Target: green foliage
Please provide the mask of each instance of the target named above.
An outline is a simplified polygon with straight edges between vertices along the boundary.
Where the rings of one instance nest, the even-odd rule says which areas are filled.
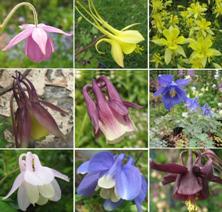
[[[76,205],[75,206],[77,211],[85,211],[106,212],[103,208],[103,204],[105,200],[103,199],[99,196],[99,192],[95,192],[93,196],[89,197],[85,197],[77,195],[76,193],[75,197],[75,201]],[[126,151],[112,151],[112,153],[117,154],[123,153],[128,156],[130,156],[134,158],[136,162],[135,164],[139,169],[146,179],[147,181],[148,161],[148,156],[147,151],[135,150],[132,151],[130,150]],[[124,203],[119,207],[115,210],[112,212],[126,212],[124,211],[137,212],[135,204],[131,201],[124,201]],[[77,169],[82,163],[88,159],[89,158],[82,160],[86,155],[91,155],[97,153],[94,151],[89,150],[91,151],[76,151],[76,161],[75,165]],[[84,176],[76,175],[76,189]],[[148,210],[148,203],[147,199],[146,199],[143,204],[143,210],[146,211]]]
[[[214,113],[214,117],[209,117],[203,116],[201,112],[188,112],[188,111],[184,104],[176,105],[169,113],[164,107],[160,98],[155,98],[151,93],[150,98],[151,106],[150,113],[150,143],[152,147],[171,147],[175,146],[180,147],[215,147],[222,145],[222,136],[221,131],[222,127],[221,116],[222,113],[220,101],[222,94],[220,89],[222,78],[220,72],[210,71],[195,71],[195,76],[191,77],[191,82],[185,89],[187,92],[187,96],[191,98],[198,97],[201,106],[208,102]],[[159,74],[173,74],[176,79],[180,78],[177,71],[170,71],[166,72],[156,71],[151,73],[151,81],[152,83],[156,82],[157,76]],[[181,73],[185,75],[181,78],[188,76],[186,72]]]
[[[66,175],[70,178],[70,182],[66,182],[62,180],[58,180],[62,193],[62,197],[60,201],[56,202],[49,201],[46,205],[42,206],[35,205],[35,211],[47,211],[51,212],[56,211],[61,211],[72,212],[73,210],[73,167],[72,163],[73,159],[73,152],[68,150],[35,150],[31,152],[38,155],[42,165],[55,169],[62,173]],[[9,150],[11,151],[5,150],[0,150],[0,187],[1,185],[0,196],[2,197],[6,195],[9,191],[16,177],[19,173],[19,169],[18,160],[20,154],[28,152],[27,151]],[[0,211],[13,212],[18,210],[17,202],[17,197],[15,192],[10,198],[4,201],[0,200]],[[30,206],[31,209],[34,206]]]
[[[141,53],[134,53],[129,55],[125,55],[125,66],[131,68],[147,68],[147,16],[146,18],[147,11],[147,1],[145,0],[136,1],[132,0],[127,0],[127,5],[125,0],[96,0],[95,5],[98,11],[105,20],[114,27],[119,30],[133,23],[140,23],[139,25],[134,27],[133,29],[138,30],[144,37],[146,40],[139,44],[145,49]],[[105,54],[99,54],[93,46],[80,54],[77,54],[75,64],[76,68],[114,68],[118,66],[112,58],[110,51],[110,44],[101,44],[99,47],[101,51],[105,52]],[[75,17],[76,22],[75,27],[75,41],[76,53],[90,44],[102,35],[97,29],[83,19],[76,10]]]
[[[75,143],[76,147],[116,147],[120,148],[125,147],[147,147],[147,82],[147,71],[123,71],[119,70],[107,72],[105,71],[82,70],[76,72],[76,76],[75,101],[75,112],[76,118]],[[119,92],[123,99],[132,102],[142,105],[145,108],[141,110],[130,109],[130,117],[134,122],[137,128],[137,132],[129,137],[125,137],[120,143],[115,145],[107,144],[103,135],[96,140],[93,133],[92,125],[88,116],[85,104],[82,93],[82,88],[87,84],[89,84],[93,81],[91,80],[103,75],[107,75]]]
[[[40,63],[35,63],[31,61],[25,56],[24,51],[24,44],[20,44],[5,52],[0,52],[0,61],[1,67],[8,68],[12,67],[27,68],[67,68],[73,67],[73,47],[72,43],[73,37],[68,38],[64,36],[57,34],[59,35],[52,35],[52,39],[54,40],[55,47],[55,51],[52,55],[52,57],[49,61],[45,61]],[[61,1],[55,0],[46,1],[40,0],[30,0],[29,2],[35,6],[38,13],[40,23],[44,23],[61,29],[68,32],[72,32],[73,28],[73,9],[72,1],[66,0]],[[18,26],[25,23],[33,23],[33,18],[32,13],[29,9],[25,8],[20,8],[14,15],[10,21],[2,35],[11,38],[21,31]],[[23,1],[16,0],[14,1],[5,1],[0,4],[0,9],[2,20],[16,4]],[[6,41],[0,45],[5,45]]]

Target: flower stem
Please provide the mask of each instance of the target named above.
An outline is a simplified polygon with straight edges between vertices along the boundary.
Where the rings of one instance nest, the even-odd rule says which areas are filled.
[[[34,23],[37,27],[38,23],[38,16],[37,12],[35,8],[31,3],[27,2],[24,2],[17,4],[9,13],[5,19],[4,20],[2,24],[0,24],[0,30],[3,31],[7,24],[10,20],[14,14],[20,7],[25,6],[29,8],[31,11],[32,9],[33,15]]]

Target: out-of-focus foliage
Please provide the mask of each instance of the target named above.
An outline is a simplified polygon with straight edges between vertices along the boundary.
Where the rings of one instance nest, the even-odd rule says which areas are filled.
[[[129,55],[125,55],[125,66],[129,68],[147,68],[147,1],[145,0],[136,1],[132,0],[94,0],[95,5],[98,11],[105,20],[114,27],[119,30],[133,23],[141,23],[133,28],[133,29],[137,30],[144,36],[145,40],[139,44],[144,50],[140,53],[134,53]],[[76,14],[75,21],[76,19],[75,30],[75,50],[78,55],[76,56],[75,67],[78,68],[112,68],[119,67],[112,58],[110,51],[110,44],[101,44],[98,48],[106,54],[102,55],[98,53],[93,45],[85,51],[80,54],[78,54],[79,51],[87,46],[102,35],[97,29],[83,19],[76,10]]]
[[[62,180],[56,179],[60,186],[62,193],[62,197],[60,201],[56,202],[49,201],[46,205],[42,206],[36,205],[34,209],[32,205],[27,209],[30,211],[34,211],[39,212],[46,211],[51,212],[55,211],[62,212],[60,211],[69,212],[73,212],[73,152],[68,150],[35,150],[31,152],[38,155],[41,162],[43,166],[46,166],[57,170],[62,173],[66,175],[70,178],[70,182],[66,182]],[[4,201],[3,202],[2,197],[6,195],[9,191],[16,177],[19,173],[19,168],[18,161],[19,155],[28,151],[2,150],[0,152],[0,184],[1,188],[0,193],[0,211],[9,212],[13,212],[18,210],[17,202],[17,198],[16,191],[11,197]]]
[[[163,178],[166,174],[151,169],[150,172],[150,211],[155,212],[161,212],[165,211],[176,212],[180,211],[181,212],[186,212],[188,211],[186,207],[184,202],[180,201],[176,201],[172,199],[173,189],[173,184],[162,186],[161,182]],[[214,183],[210,183],[209,186],[210,192],[211,192],[209,197],[207,200],[197,201],[196,203],[198,207],[198,212],[208,212],[219,211],[222,207],[221,199],[222,197],[222,185]],[[151,150],[150,157],[154,160],[159,163],[179,163],[179,155],[181,151],[177,150],[170,150]],[[222,150],[214,150],[217,155],[222,159]]]
[[[150,56],[151,66],[156,68],[161,67],[165,68],[169,67],[172,68],[179,67],[205,68],[203,67],[214,68],[222,67],[221,59],[222,57],[221,50],[221,30],[222,0],[216,0],[209,1],[197,0],[189,1],[181,0],[151,0],[150,17],[150,24],[151,28],[150,39]]]
[[[60,68],[73,67],[73,37],[66,37],[62,35],[58,34],[57,35],[53,34],[52,37],[54,41],[55,47],[55,51],[52,55],[51,60],[39,63],[35,63],[29,60],[24,53],[24,45],[20,44],[5,52],[0,51],[0,61],[1,67],[7,68],[10,67],[21,68],[26,67],[30,68],[31,67],[35,68],[42,67],[40,68],[48,67],[52,68],[55,67]],[[39,18],[39,23],[44,23],[61,29],[67,32],[73,32],[73,2],[69,0],[61,0],[63,1],[55,0],[46,1],[42,0],[29,0],[28,2],[32,3],[35,7],[37,11]],[[4,47],[9,39],[13,37],[20,32],[19,25],[30,23],[33,23],[33,18],[32,11],[27,8],[22,7],[15,13],[13,17],[8,24],[6,28],[0,35],[0,48]],[[17,0],[11,1],[2,1],[0,7],[0,22],[4,21],[3,20],[14,6],[23,1]]]
[[[118,148],[126,147],[147,147],[147,103],[147,71],[128,71],[130,70],[124,71],[120,70],[110,71],[78,70],[76,71],[75,92],[75,126],[75,147],[120,147]],[[120,143],[116,144],[106,144],[105,137],[102,135],[96,140],[93,134],[92,124],[91,123],[87,113],[86,107],[82,93],[82,89],[84,85],[92,83],[92,79],[94,79],[103,75],[109,77],[109,78],[116,88],[123,99],[132,102],[134,102],[145,107],[141,110],[129,109],[130,116],[137,128],[137,132],[130,136],[123,138]]]
[[[189,146],[194,147],[215,147],[222,146],[222,122],[221,124],[222,116],[222,106],[221,102],[222,96],[222,92],[221,88],[222,84],[222,76],[220,71],[201,71],[203,70],[195,71],[192,70],[188,71],[182,71],[152,71],[150,79],[150,121],[151,125],[150,129],[150,142],[151,146],[156,147],[162,146],[163,147],[185,147]],[[190,77],[191,81],[189,85],[187,85],[185,89],[189,98],[198,97],[200,105],[202,106],[207,102],[212,109],[214,114],[215,115],[212,117],[203,116],[200,112],[188,112],[186,105],[182,103],[173,107],[169,113],[164,107],[161,98],[162,97],[154,97],[153,93],[156,89],[158,85],[157,80],[159,74],[173,74],[175,79]]]
[[[75,197],[75,203],[76,211],[79,212],[85,211],[89,211],[106,212],[103,208],[103,204],[105,200],[100,197],[98,192],[95,192],[93,196],[91,197],[84,197],[76,194]],[[112,151],[112,153],[117,154],[124,153],[125,155],[133,157],[136,162],[135,161],[135,166],[138,167],[142,174],[145,176],[146,180],[148,179],[147,175],[148,169],[148,153],[145,149],[145,151],[138,150],[130,151]],[[94,154],[98,152],[99,151],[83,150],[81,151],[76,151],[76,156],[75,154],[76,161],[75,165],[76,169],[84,162],[90,158]],[[136,207],[133,202],[128,201],[124,201],[124,203],[119,207],[115,210],[112,212],[128,211],[133,212],[137,212]],[[76,183],[75,187],[77,188],[83,177],[82,175],[76,175]],[[143,204],[143,210],[146,211],[148,210],[148,197],[147,197]]]

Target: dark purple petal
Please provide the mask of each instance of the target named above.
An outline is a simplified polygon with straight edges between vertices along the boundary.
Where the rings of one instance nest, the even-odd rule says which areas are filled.
[[[171,174],[164,176],[162,183],[164,185],[171,183],[176,181],[177,175],[175,174]]]
[[[97,185],[98,180],[100,176],[100,173],[89,173],[91,174],[87,174],[83,179],[79,185],[77,189],[77,194],[80,195],[87,196],[91,196],[95,190]]]
[[[212,176],[209,181],[217,183],[222,184],[222,179],[220,177],[216,176]]]
[[[96,154],[95,154],[90,161],[88,167],[88,171],[89,173],[96,172],[106,171],[111,168],[113,164],[115,161],[113,154],[109,152],[100,152]]]
[[[136,198],[140,193],[142,185],[142,177],[140,172],[139,169],[131,165],[127,164],[118,172],[116,173],[115,177],[116,185],[116,189],[118,196],[125,200],[132,200]]]
[[[161,87],[165,87],[170,84],[173,80],[173,76],[171,75],[159,75],[158,77],[158,81]]]
[[[178,86],[183,88],[184,87],[190,83],[190,79],[179,79],[174,82],[178,85]]]
[[[188,172],[188,169],[184,166],[173,163],[165,164],[158,164],[151,160],[150,165],[151,168],[156,170],[170,173],[180,174],[184,174]]]
[[[93,125],[95,134],[98,134],[99,130],[99,120],[97,108],[95,103],[91,97],[90,96],[88,92],[89,92],[89,89],[92,89],[90,85],[85,85],[87,86],[84,86],[83,90],[83,94],[87,109],[88,114]]]

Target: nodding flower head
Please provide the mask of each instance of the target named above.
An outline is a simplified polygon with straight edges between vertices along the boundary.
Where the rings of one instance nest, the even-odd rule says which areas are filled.
[[[29,58],[31,60],[35,62],[40,62],[45,61],[50,59],[53,52],[55,51],[53,41],[51,37],[50,37],[48,33],[57,33],[62,34],[66,36],[71,36],[71,34],[65,32],[57,28],[43,24],[42,23],[37,25],[31,24],[26,24],[21,26],[22,32],[21,32],[12,39],[11,39],[7,45],[3,50],[4,51],[8,50],[22,41],[25,40],[25,53]]]
[[[214,175],[214,168],[216,168],[216,164],[220,163],[221,166],[221,161],[212,150],[206,150],[200,153],[195,151],[189,151],[188,159],[186,165],[185,160],[185,153],[188,151],[184,150],[180,156],[181,164],[170,163],[168,164],[158,164],[152,160],[150,163],[151,169],[152,169],[168,173],[163,179],[162,183],[164,185],[172,183],[176,183],[174,185],[173,198],[177,200],[188,201],[193,202],[197,200],[207,199],[209,195],[209,187],[208,183],[211,182],[222,184],[222,179],[219,177]]]
[[[85,196],[91,196],[97,188],[99,188],[101,197],[106,200],[104,204],[104,208],[109,211],[110,211],[121,205],[124,200],[129,200],[134,201],[136,205],[139,212],[142,211],[141,206],[146,197],[147,187],[147,183],[144,177],[139,170],[134,164],[134,160],[130,157],[124,165],[123,161],[126,155],[122,154],[118,155],[114,155],[109,152],[101,152],[95,154],[90,160],[85,162],[78,168],[77,173],[82,174],[86,174],[77,189],[77,194]]]
[[[88,114],[92,122],[94,130],[95,135],[98,137],[101,131],[104,134],[108,143],[116,143],[120,141],[122,137],[126,135],[135,131],[136,129],[134,125],[129,116],[128,108],[131,107],[138,109],[141,109],[142,107],[134,103],[129,102],[122,100],[122,99],[116,89],[110,81],[104,76],[100,76],[97,80],[93,80],[92,85],[87,84],[83,89],[83,94],[87,108]],[[90,96],[93,95],[93,98]]]
[[[19,160],[20,174],[16,178],[11,189],[7,195],[2,199],[6,199],[10,196],[18,189],[17,199],[19,208],[24,211],[28,208],[30,204],[36,205],[34,204],[42,205],[46,204],[49,200],[54,201],[59,201],[61,198],[61,190],[59,185],[55,178],[59,178],[69,182],[69,178],[56,170],[43,166],[42,165],[37,155],[30,152],[20,155]]]
[[[174,105],[179,104],[186,101],[187,97],[186,98],[186,93],[184,89],[184,87],[191,81],[187,79],[179,79],[175,81],[173,81],[173,76],[171,75],[159,75],[158,80],[159,86],[160,86],[158,90],[154,93],[154,96],[162,96],[162,99],[165,107],[169,112]]]
[[[21,73],[17,72],[13,82],[13,93],[10,104],[11,108],[11,113],[13,126],[13,130],[15,138],[16,146],[19,147],[25,147],[29,145],[29,142],[41,139],[48,135],[48,134],[52,134],[58,137],[63,137],[62,133],[59,129],[54,118],[50,114],[45,108],[44,106],[48,107],[59,112],[63,115],[66,115],[66,112],[54,105],[48,102],[44,101],[39,98],[35,89],[31,81],[22,75]],[[14,112],[14,106],[13,102],[14,98],[17,107]]]

